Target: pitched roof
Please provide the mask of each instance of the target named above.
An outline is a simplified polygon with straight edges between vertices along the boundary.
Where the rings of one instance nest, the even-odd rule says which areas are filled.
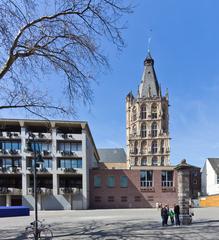
[[[215,171],[217,175],[218,173],[219,175],[219,158],[208,158],[208,160]]]
[[[150,51],[144,62],[144,70],[141,83],[139,87],[139,97],[142,98],[142,97],[159,96],[159,92],[160,90],[158,82],[154,68],[154,61],[152,57],[151,56]]]
[[[126,163],[127,159],[126,158],[126,154],[123,148],[105,148],[103,149],[98,149],[98,153],[100,157],[100,162],[111,163]]]

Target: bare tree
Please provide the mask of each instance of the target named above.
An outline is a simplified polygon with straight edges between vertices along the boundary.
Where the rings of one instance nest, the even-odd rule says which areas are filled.
[[[67,113],[73,113],[75,100],[79,99],[86,103],[91,103],[93,96],[92,90],[90,85],[92,80],[95,80],[95,74],[104,67],[108,67],[108,62],[103,49],[103,43],[106,39],[111,42],[120,50],[124,45],[121,33],[123,26],[121,19],[123,15],[131,12],[131,6],[126,4],[121,0],[22,0],[1,0],[0,7],[0,87],[0,109],[13,108],[22,108],[40,116],[50,113],[58,112]],[[46,75],[56,72],[59,82],[55,81],[50,83],[46,82]],[[63,92],[54,97],[53,86],[63,87]],[[64,97],[68,101],[63,101]]]

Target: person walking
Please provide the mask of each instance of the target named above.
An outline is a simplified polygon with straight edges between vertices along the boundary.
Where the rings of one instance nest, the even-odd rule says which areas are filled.
[[[175,221],[176,225],[180,226],[178,225],[180,225],[180,221],[179,217],[180,213],[180,209],[179,205],[176,205],[175,203],[174,207]]]

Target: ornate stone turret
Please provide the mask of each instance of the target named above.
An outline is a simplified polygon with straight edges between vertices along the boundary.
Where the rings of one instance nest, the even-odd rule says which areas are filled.
[[[168,96],[162,96],[161,88],[159,85],[154,68],[154,61],[149,51],[149,53],[144,62],[144,69],[142,79],[138,91],[137,97],[134,97],[130,91],[126,98],[126,122],[127,144],[127,156],[131,168],[142,166],[159,165],[169,165],[170,146],[169,145],[169,126],[168,103]]]
[[[180,208],[180,214],[181,222],[184,226],[185,225],[191,224],[191,218],[189,215],[189,211],[190,191],[190,169],[194,167],[188,164],[187,165],[186,159],[183,159],[180,164],[175,167],[176,171],[177,169],[178,183],[178,200]]]

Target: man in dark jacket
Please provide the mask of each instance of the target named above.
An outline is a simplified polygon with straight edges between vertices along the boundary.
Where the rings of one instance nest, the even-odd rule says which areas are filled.
[[[180,225],[180,221],[179,217],[180,213],[180,209],[179,205],[177,205],[175,204],[174,206],[175,220],[176,225]]]
[[[165,207],[162,207],[161,212],[162,222],[162,226],[167,226],[168,216],[168,207],[166,204]]]

